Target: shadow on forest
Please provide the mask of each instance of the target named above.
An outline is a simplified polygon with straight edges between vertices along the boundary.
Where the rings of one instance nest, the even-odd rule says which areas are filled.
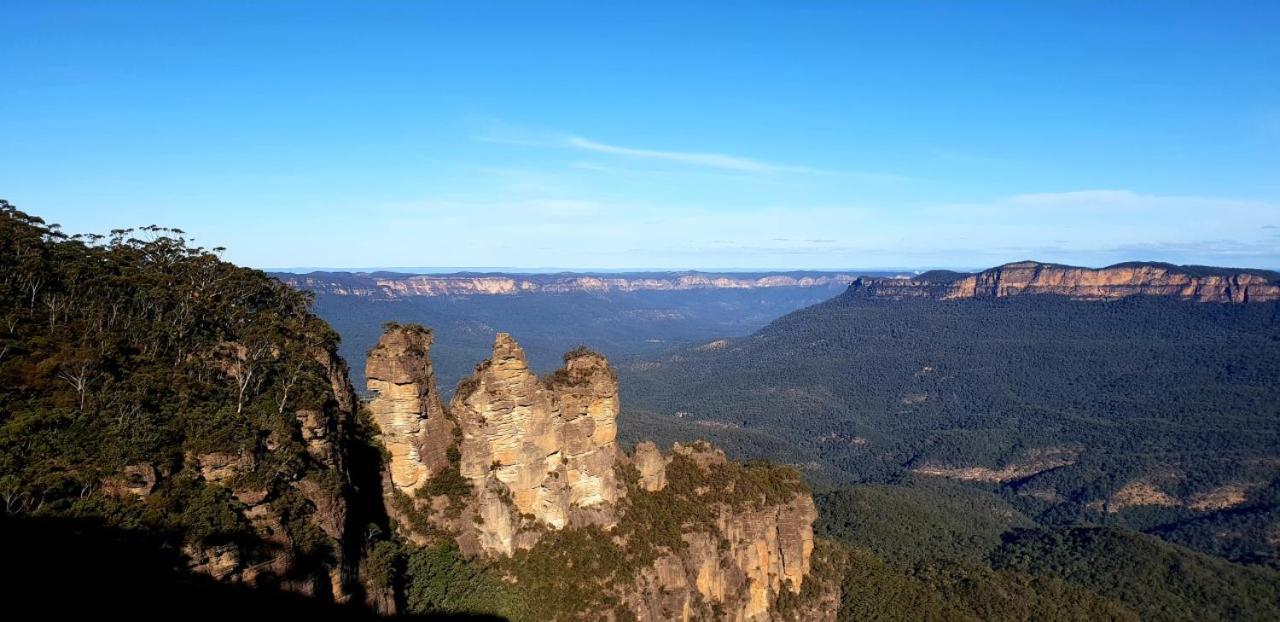
[[[40,611],[43,616],[80,613],[103,619],[103,615],[140,619],[167,618],[190,619],[228,618],[249,615],[256,620],[280,615],[282,619],[333,620],[373,620],[381,618],[364,607],[336,604],[285,592],[217,582],[208,577],[186,571],[184,558],[177,552],[157,545],[157,539],[146,534],[108,527],[96,521],[64,519],[0,517],[0,585],[9,611]],[[502,618],[483,615],[405,616],[410,620],[488,622],[501,622]]]

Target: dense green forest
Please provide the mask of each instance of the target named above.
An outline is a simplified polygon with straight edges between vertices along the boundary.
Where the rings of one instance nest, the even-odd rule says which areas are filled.
[[[892,562],[911,563],[939,559],[954,561],[982,561],[993,548],[1001,545],[1001,536],[1012,529],[1033,526],[1033,522],[996,494],[953,482],[916,478],[902,485],[865,484],[839,489],[819,495],[816,501],[822,512],[815,529],[816,534],[850,544]]]
[[[1077,301],[1054,296],[955,301],[883,300],[848,294],[779,319],[761,331],[716,350],[685,349],[620,369],[627,436],[708,437],[734,453],[748,453],[796,464],[821,488],[858,482],[895,484],[913,471],[969,478],[1038,522],[1057,524],[1085,521],[1128,526],[1240,561],[1275,563],[1276,543],[1259,536],[1274,521],[1280,465],[1275,460],[1280,434],[1280,306],[1270,303],[1239,305],[1193,304],[1150,297],[1107,302]],[[1138,498],[1153,488],[1161,495],[1154,501]]]
[[[1073,528],[1017,530],[1006,535],[1004,544],[990,555],[993,568],[1057,578],[1126,604],[1141,613],[1144,619],[1179,620],[1272,620],[1280,618],[1280,573],[1264,568],[1242,566],[1166,543],[1152,537],[1114,528],[1077,527]]]
[[[874,299],[852,292],[779,319],[757,333],[715,349],[684,347],[622,367],[623,438],[710,439],[734,455],[764,457],[797,465],[820,490],[817,533],[849,549],[844,608],[853,619],[952,619],[998,619],[1001,613],[976,607],[1000,601],[1016,619],[1275,619],[1277,574],[1280,495],[1280,304],[1202,305],[1149,297],[1097,303],[1050,296],[958,301]],[[1057,598],[1098,607],[1087,613],[1056,603]],[[1037,614],[1015,607],[1028,601],[1052,607]],[[878,587],[859,591],[856,575]]]
[[[814,530],[846,557],[842,611],[851,619],[905,620],[920,619],[1024,619],[1271,620],[1280,614],[1280,574],[1268,568],[1234,563],[1140,533],[1116,527],[1041,527],[994,494],[964,484],[910,477],[898,485],[859,484],[817,496],[821,516]]]

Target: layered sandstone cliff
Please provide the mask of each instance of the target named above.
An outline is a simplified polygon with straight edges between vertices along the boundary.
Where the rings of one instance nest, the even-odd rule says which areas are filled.
[[[1201,302],[1234,303],[1262,302],[1280,300],[1280,276],[1266,271],[1250,271],[1178,266],[1154,263],[1130,263],[1095,269],[1048,264],[1028,261],[1008,264],[974,274],[939,271],[925,273],[911,278],[858,278],[848,290],[853,294],[896,299],[917,298],[944,299],[998,298],[1029,294],[1052,294],[1087,300],[1107,300],[1135,296],[1155,296]]]
[[[504,274],[457,274],[423,275],[388,273],[348,273],[315,272],[306,274],[280,274],[276,276],[293,287],[324,294],[389,299],[424,296],[510,295],[537,293],[594,293],[712,289],[750,289],[788,287],[843,289],[855,278],[851,274],[833,273],[790,273],[722,274],[693,272],[679,273],[642,273],[619,275],[573,274],[512,275]]]
[[[558,529],[571,525],[610,524],[616,519],[612,506],[619,496],[614,473],[618,403],[616,380],[603,357],[583,350],[565,356],[565,366],[544,383],[530,370],[523,350],[505,333],[498,334],[491,358],[479,366],[474,376],[459,389],[450,406],[462,430],[460,473],[477,489],[495,488],[509,492],[512,508],[520,517],[529,516],[534,522]],[[515,544],[509,534],[520,526],[508,520],[496,525],[486,520],[480,530],[480,543],[483,550],[511,553]]]
[[[434,338],[430,331],[415,326],[389,332],[368,354],[366,369],[367,388],[379,397],[368,404],[368,409],[380,433],[378,439],[389,455],[387,467],[392,484],[403,493],[413,493],[433,474],[447,466],[446,451],[456,426],[447,417],[436,388],[434,372],[428,354]]]
[[[814,505],[797,474],[788,468],[738,465],[707,445],[677,446],[666,455],[651,443],[642,443],[629,455],[617,446],[618,387],[615,374],[602,356],[581,348],[566,354],[563,367],[544,379],[533,373],[520,346],[507,334],[498,334],[491,357],[460,385],[448,408],[439,403],[428,356],[431,335],[423,328],[393,326],[368,358],[369,385],[378,394],[369,404],[389,455],[385,483],[393,514],[410,540],[423,545],[444,538],[454,539],[465,554],[495,559],[555,558],[553,533],[580,533],[616,565],[616,575],[578,577],[572,568],[562,568],[567,580],[589,584],[637,618],[644,621],[711,619],[748,621],[771,620],[772,607],[784,593],[798,594],[807,576],[813,548]],[[618,611],[590,611],[591,619],[613,619]],[[510,569],[511,581],[521,581],[520,568]]]
[[[745,477],[742,467],[727,461],[723,453],[706,444],[677,445],[665,456],[651,443],[639,443],[629,458],[638,487],[633,494],[655,493],[652,499],[675,508],[690,502],[703,509],[703,526],[686,529],[681,538],[684,550],[664,550],[653,565],[640,571],[626,597],[639,619],[647,621],[709,619],[719,610],[723,619],[744,621],[773,619],[773,605],[784,592],[798,594],[808,574],[814,547],[812,524],[817,515],[811,495],[781,490],[779,498],[759,497],[760,491],[751,485],[768,479]],[[819,608],[807,617],[819,621],[833,616],[834,612]]]

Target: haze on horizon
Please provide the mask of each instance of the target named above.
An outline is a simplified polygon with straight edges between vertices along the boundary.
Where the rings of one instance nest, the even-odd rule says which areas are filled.
[[[226,246],[228,260],[266,269],[299,266],[557,266],[569,269],[805,269],[982,267],[1024,259],[1099,266],[1131,259],[1280,269],[1280,4],[1260,2],[1113,3],[1067,2],[829,4],[798,6],[776,3],[383,3],[205,2],[14,2],[5,7],[0,67],[0,197],[77,233],[153,224],[183,228],[205,246]]]

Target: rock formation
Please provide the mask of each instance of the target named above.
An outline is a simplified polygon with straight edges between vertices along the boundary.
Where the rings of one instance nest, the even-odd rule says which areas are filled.
[[[491,358],[479,366],[475,376],[461,387],[450,405],[462,431],[460,473],[478,489],[498,487],[509,492],[515,512],[556,529],[572,524],[610,524],[614,518],[611,506],[619,497],[614,472],[618,402],[616,381],[603,356],[581,350],[565,356],[565,366],[545,383],[530,371],[523,350],[505,333],[498,334]],[[514,543],[492,531],[503,527],[486,524],[481,542],[484,549],[510,553]]]
[[[392,484],[400,491],[409,494],[413,493],[434,473],[447,466],[446,449],[452,438],[454,425],[446,416],[436,387],[434,373],[428,355],[433,339],[430,331],[416,327],[389,331],[368,355],[366,366],[367,388],[379,397],[369,402],[368,408],[380,433],[378,439],[390,455],[388,469]]]
[[[321,408],[295,410],[290,428],[272,431],[255,445],[233,452],[186,453],[177,470],[145,463],[126,466],[122,475],[110,477],[104,483],[104,491],[111,495],[148,497],[160,482],[181,473],[204,484],[227,490],[238,503],[238,518],[250,527],[257,542],[231,542],[208,546],[189,544],[184,548],[192,570],[226,581],[253,585],[267,583],[295,592],[341,601],[347,600],[357,579],[346,557],[348,508],[351,491],[346,453],[356,397],[343,362],[331,349],[317,348],[313,355],[318,371],[330,384]],[[276,459],[272,454],[298,441],[309,462],[284,485],[260,473],[260,467]],[[332,543],[329,561],[298,563],[304,554],[286,522],[301,521],[304,529],[316,529]],[[298,502],[306,508],[300,516],[297,507]]]
[[[563,367],[544,379],[534,375],[517,343],[507,333],[496,336],[492,356],[461,384],[447,409],[439,403],[429,360],[430,332],[417,327],[391,326],[368,360],[369,387],[378,395],[368,404],[390,456],[385,483],[395,517],[410,540],[422,544],[452,537],[464,553],[497,559],[538,553],[539,543],[555,532],[583,530],[626,570],[599,588],[641,621],[719,619],[743,621],[770,620],[771,607],[784,592],[798,593],[808,573],[813,544],[814,504],[795,471],[779,467],[748,467],[727,461],[722,453],[705,444],[677,446],[666,456],[653,443],[641,443],[629,456],[617,446],[618,389],[615,374],[604,357],[581,348],[566,354]],[[669,533],[671,524],[680,525],[676,540],[660,541],[646,533]],[[600,577],[577,577],[575,581],[598,581]],[[615,613],[599,612],[602,619],[611,619]]]
[[[682,482],[694,488],[671,492],[678,501],[704,504],[710,509],[713,525],[709,528],[687,530],[682,536],[684,551],[667,551],[649,568],[642,570],[627,596],[639,619],[648,621],[669,620],[694,620],[708,618],[707,604],[724,612],[724,620],[770,620],[771,606],[783,591],[798,593],[809,571],[814,545],[812,524],[818,515],[810,494],[791,494],[786,502],[744,503],[737,495],[751,496],[747,490],[736,489],[744,480],[733,481],[726,489],[715,490],[713,482],[723,481],[726,472],[741,468],[728,462],[723,453],[702,442],[689,445],[676,444],[670,456],[663,456],[652,443],[640,443],[629,460],[639,473],[639,487],[648,492],[667,492],[667,469],[678,468],[694,478]]]
[[[1107,300],[1135,296],[1158,296],[1198,302],[1237,303],[1280,301],[1280,275],[1265,271],[1249,271],[1152,263],[1126,263],[1099,269],[1083,268],[1027,261],[1008,264],[975,274],[935,271],[908,278],[858,278],[849,289],[850,293],[894,299],[917,298],[944,299],[997,298],[1029,294],[1053,294],[1088,300]]]

